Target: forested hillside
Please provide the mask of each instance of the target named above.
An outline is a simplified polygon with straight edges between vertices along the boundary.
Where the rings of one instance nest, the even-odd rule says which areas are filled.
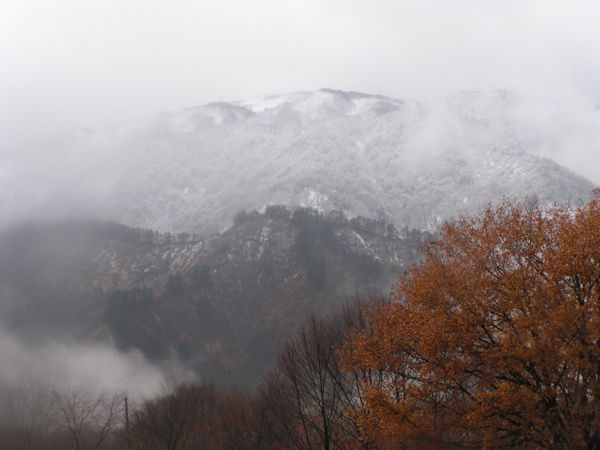
[[[288,210],[274,205],[263,212],[240,212],[231,228],[206,240],[184,233],[175,236],[116,224],[87,221],[62,222],[46,225],[27,225],[11,230],[0,238],[0,262],[1,322],[4,327],[22,336],[43,338],[60,336],[93,341],[114,341],[122,349],[139,348],[151,360],[160,361],[174,354],[204,378],[224,384],[251,385],[271,363],[290,333],[312,312],[322,314],[330,312],[354,295],[386,294],[399,273],[419,258],[417,248],[430,234],[398,229],[386,222],[360,218],[348,219],[340,213],[323,214],[311,209]]]

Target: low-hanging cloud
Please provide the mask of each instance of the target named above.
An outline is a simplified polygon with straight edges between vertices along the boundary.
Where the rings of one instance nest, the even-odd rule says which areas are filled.
[[[166,390],[174,381],[192,379],[192,372],[174,361],[160,368],[146,360],[139,350],[122,352],[107,344],[79,344],[50,340],[35,344],[27,342],[0,329],[0,390],[14,390],[25,385],[43,385],[58,389],[78,387],[94,393],[114,393],[123,392],[134,398],[147,398]]]
[[[116,1],[26,1],[0,3],[0,62],[3,74],[0,84],[0,154],[31,151],[38,155],[47,151],[43,143],[82,127],[130,122],[159,110],[182,108],[217,100],[236,100],[261,95],[324,87],[384,94],[392,97],[426,99],[464,90],[506,89],[539,97],[556,112],[574,100],[589,105],[600,104],[600,32],[596,22],[600,11],[600,3],[589,0],[539,0],[490,2],[425,0],[325,1],[280,2],[272,0],[197,2],[182,0],[172,2]],[[590,159],[598,153],[595,145],[574,146],[559,140],[555,149],[548,148],[548,155],[589,176]],[[569,112],[555,117],[559,127],[569,127]]]

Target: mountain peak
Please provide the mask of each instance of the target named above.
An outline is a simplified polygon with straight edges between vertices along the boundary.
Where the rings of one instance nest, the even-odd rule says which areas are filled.
[[[308,118],[320,118],[327,115],[354,115],[362,113],[373,107],[381,104],[396,105],[401,104],[401,101],[377,95],[370,95],[356,92],[336,90],[328,88],[322,88],[315,91],[301,91],[280,95],[260,97],[244,101],[234,102],[233,104],[244,107],[255,113],[259,113],[286,106]]]
[[[77,140],[73,146],[52,150],[53,163],[66,167],[77,167],[78,171],[48,170],[47,163],[32,165],[30,161],[15,162],[9,171],[1,172],[0,208],[13,220],[78,213],[166,231],[189,231],[209,233],[226,228],[237,211],[259,209],[271,204],[315,207],[324,211],[341,210],[350,216],[385,217],[399,227],[430,228],[458,213],[476,210],[483,204],[505,197],[537,196],[542,203],[575,200],[588,196],[593,184],[549,160],[535,156],[553,134],[529,128],[511,106],[519,99],[507,92],[459,93],[440,105],[330,89],[319,89],[233,102],[215,102],[162,115],[140,127],[104,137],[101,132]]]

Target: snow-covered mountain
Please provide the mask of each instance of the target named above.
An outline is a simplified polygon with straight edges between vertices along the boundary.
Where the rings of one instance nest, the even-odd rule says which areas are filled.
[[[351,216],[385,217],[399,226],[428,228],[460,211],[468,211],[504,196],[519,197],[534,195],[542,202],[585,199],[593,184],[550,160],[533,155],[542,138],[524,127],[515,113],[519,98],[509,92],[461,93],[436,104],[324,89],[236,102],[219,102],[159,115],[142,124],[97,132],[87,131],[59,145],[60,151],[47,151],[46,156],[5,162],[0,173],[0,206],[6,219],[17,220],[38,215],[61,217],[65,215],[91,215],[131,225],[170,231],[213,232],[228,226],[237,211],[259,209],[270,204],[313,207],[324,210],[340,209]]]

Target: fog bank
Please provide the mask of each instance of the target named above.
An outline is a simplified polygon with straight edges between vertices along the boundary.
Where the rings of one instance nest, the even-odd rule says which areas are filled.
[[[133,350],[122,352],[107,344],[81,344],[61,342],[57,340],[50,340],[36,345],[25,342],[1,329],[0,331],[0,390],[14,390],[25,385],[42,385],[60,389],[77,387],[93,393],[111,393],[124,392],[134,398],[149,397],[164,391],[177,380],[192,379],[192,373],[174,361],[160,368],[146,360],[139,350]]]

